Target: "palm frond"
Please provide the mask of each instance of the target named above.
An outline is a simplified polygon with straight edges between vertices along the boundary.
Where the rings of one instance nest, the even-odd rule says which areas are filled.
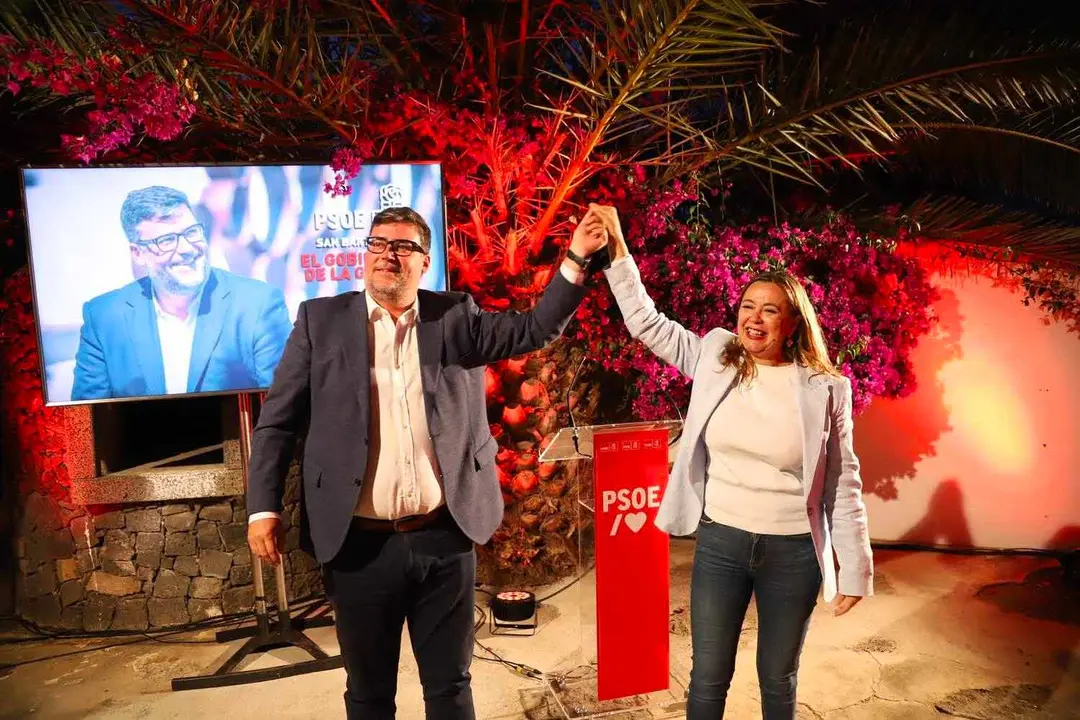
[[[935,122],[992,126],[1003,119],[1080,102],[1080,42],[1062,17],[1055,26],[1050,20],[1024,34],[1004,34],[996,23],[997,4],[950,3],[948,12],[932,3],[876,3],[870,17],[858,11],[833,23],[826,14],[818,32],[785,44],[786,53],[773,53],[761,84],[741,86],[720,94],[717,101],[726,120],[718,130],[716,148],[695,149],[673,159],[672,174],[713,166],[724,170],[769,155],[773,167],[815,183],[811,163],[826,158],[846,158],[850,152],[878,155],[912,131],[926,133]]]
[[[318,19],[300,2],[262,10],[240,3],[192,3],[179,0],[90,0],[74,3],[57,0],[34,0],[29,10],[4,12],[0,17],[4,30],[21,39],[49,40],[83,56],[103,53],[127,55],[131,64],[149,65],[165,77],[175,76],[178,67],[184,66],[186,75],[197,83],[202,119],[285,146],[316,124],[347,141],[355,138],[355,125],[345,118],[366,111],[365,72],[349,51],[348,37],[355,35],[348,17],[329,15]],[[123,43],[112,37],[106,29],[123,23]],[[334,26],[330,35],[326,25]]]
[[[611,140],[626,139],[649,124],[659,125],[678,139],[700,139],[701,133],[689,118],[694,84],[707,77],[751,77],[763,51],[778,46],[782,31],[754,14],[755,6],[766,4],[740,0],[628,0],[601,4],[597,13],[579,18],[568,18],[564,35],[569,53],[551,55],[558,69],[546,73],[571,91],[567,105],[590,119],[588,133],[580,143],[561,183],[554,190],[549,207],[533,231],[541,236],[547,232],[561,204],[594,151]],[[670,86],[691,88],[674,95]]]
[[[1012,254],[1054,261],[1080,268],[1080,222],[1054,219],[1027,211],[1009,209],[998,205],[983,204],[966,198],[941,196],[925,196],[903,207],[902,216],[916,224],[919,238],[1002,248]]]
[[[918,136],[903,146],[904,153],[887,166],[902,184],[932,192],[961,195],[997,203],[1001,202],[1042,214],[1080,217],[1080,142],[1067,138],[1068,133],[1050,131],[1040,135],[1029,123],[995,126],[976,125],[957,127],[951,124],[930,126],[933,138]]]

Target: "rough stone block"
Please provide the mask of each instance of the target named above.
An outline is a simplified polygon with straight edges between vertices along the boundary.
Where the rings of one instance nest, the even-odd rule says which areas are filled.
[[[222,597],[222,606],[223,610],[226,615],[231,615],[250,611],[253,608],[255,595],[253,586],[229,589],[224,591]]]
[[[22,519],[24,534],[29,536],[37,532],[48,532],[60,528],[63,523],[59,508],[48,498],[36,492],[32,492],[23,503],[24,511]]]
[[[94,593],[90,595],[84,607],[83,620],[85,630],[92,632],[104,631],[109,629],[117,603],[117,598]]]
[[[142,584],[138,578],[121,576],[101,571],[94,571],[91,575],[86,586],[87,591],[113,596],[124,596],[134,594],[141,590]]]
[[[55,572],[51,564],[46,564],[37,572],[26,576],[24,583],[24,591],[27,597],[35,598],[52,593],[56,590],[57,585]]]
[[[223,546],[217,524],[207,521],[200,521],[197,526],[197,532],[198,546],[200,550],[221,550]]]
[[[79,631],[83,630],[83,607],[64,607],[60,619],[59,624],[61,628],[69,630]]]
[[[285,540],[285,551],[291,551],[299,548],[300,532],[300,528],[295,526],[286,531]]]
[[[172,569],[179,574],[185,575],[191,577],[199,575],[199,569],[197,557],[193,556],[182,556],[176,558],[174,565]]]
[[[147,602],[149,624],[154,627],[167,627],[185,624],[190,621],[185,598],[150,598]]]
[[[57,627],[61,624],[62,612],[59,598],[54,594],[28,599],[25,609],[25,616],[31,621],[44,628]]]
[[[102,563],[102,570],[107,573],[124,576],[136,576],[135,565],[131,561],[125,560],[114,561],[106,558]]]
[[[205,599],[216,598],[221,595],[223,584],[221,579],[210,577],[196,577],[191,581],[190,594],[192,598]]]
[[[217,600],[191,598],[188,602],[188,609],[191,621],[196,622],[212,618],[221,617],[223,613],[221,602]]]
[[[86,515],[75,518],[72,522],[70,528],[74,544],[77,549],[88,548],[97,544],[96,526],[94,517],[90,515]]]
[[[235,565],[231,568],[229,580],[232,586],[250,585],[253,581],[252,565]]]
[[[219,531],[226,551],[233,552],[239,548],[247,546],[247,526],[243,524],[229,524],[220,526]]]
[[[160,509],[156,508],[147,508],[149,509],[133,510],[125,512],[125,526],[129,531],[138,532],[159,532],[162,527],[162,518]]]
[[[181,598],[187,596],[191,579],[186,576],[177,574],[172,570],[160,570],[154,584],[154,597],[161,598]]]
[[[195,529],[197,517],[195,513],[190,510],[185,512],[166,516],[164,521],[166,529],[170,532],[189,531]]]
[[[62,583],[67,581],[81,578],[84,573],[79,571],[79,563],[75,557],[57,560],[56,565],[57,578]]]
[[[233,559],[234,565],[250,565],[252,564],[250,547],[246,546],[238,548],[233,554]]]
[[[160,532],[139,532],[136,537],[136,552],[140,554],[161,554],[164,546],[164,535]]]
[[[77,551],[75,558],[78,572],[82,575],[86,575],[95,569],[100,567],[100,560],[98,559],[101,554],[101,550],[88,549]]]
[[[199,553],[199,568],[203,576],[225,579],[229,577],[229,573],[232,563],[232,556],[226,552],[209,550]]]
[[[67,606],[71,605],[83,599],[85,593],[83,585],[80,580],[71,580],[63,583],[60,587],[60,597],[62,605]]]
[[[295,601],[310,598],[323,593],[322,575],[321,572],[309,572],[293,576],[291,587],[291,600]]]
[[[133,597],[120,600],[117,606],[111,628],[118,630],[141,631],[149,629],[149,618],[147,601],[146,597]]]
[[[313,556],[301,550],[295,550],[289,553],[289,557],[291,562],[291,569],[294,574],[306,573],[317,569],[318,565]]]
[[[197,551],[195,537],[189,533],[178,532],[168,534],[165,539],[165,554],[169,556],[187,556],[194,555]]]
[[[231,505],[226,502],[221,504],[209,505],[202,508],[199,513],[199,518],[216,522],[223,523],[231,522],[233,515],[233,510]]]
[[[161,563],[163,556],[160,552],[156,553],[145,553],[139,552],[135,558],[135,565],[142,567],[146,567],[154,569],[161,567]]]
[[[102,559],[121,560],[131,560],[135,553],[134,540],[133,536],[122,530],[110,530],[106,533],[104,546],[101,553]]]
[[[119,529],[124,527],[125,519],[123,511],[118,510],[101,514],[94,517],[94,526],[98,529]]]
[[[28,539],[26,546],[26,557],[33,563],[40,563],[73,556],[75,552],[75,545],[69,529],[64,528],[56,531],[37,532]]]

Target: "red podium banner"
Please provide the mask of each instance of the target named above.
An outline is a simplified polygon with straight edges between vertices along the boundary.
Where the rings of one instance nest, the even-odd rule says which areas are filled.
[[[665,690],[669,688],[669,537],[653,524],[668,478],[668,433],[666,429],[598,431],[594,437],[595,534],[598,697],[600,701]]]

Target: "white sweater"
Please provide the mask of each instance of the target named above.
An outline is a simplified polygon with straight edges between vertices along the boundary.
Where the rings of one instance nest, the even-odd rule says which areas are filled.
[[[759,534],[790,535],[810,532],[802,483],[803,435],[796,388],[798,370],[795,365],[771,366],[758,364],[756,375],[749,384],[738,384],[719,405],[706,425],[704,437],[708,449],[709,463],[705,494],[705,514],[713,521]]]

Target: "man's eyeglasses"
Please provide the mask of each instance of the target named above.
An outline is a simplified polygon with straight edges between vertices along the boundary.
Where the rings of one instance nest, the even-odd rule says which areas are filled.
[[[201,244],[206,242],[206,235],[204,226],[199,222],[177,233],[171,233],[147,240],[134,243],[149,250],[153,254],[161,256],[173,255],[178,247],[181,236],[190,244]]]
[[[367,250],[373,254],[381,254],[389,248],[392,253],[398,257],[409,257],[415,252],[426,254],[427,252],[422,246],[412,241],[406,240],[389,240],[385,238],[377,237],[368,237],[365,241],[365,246]]]

